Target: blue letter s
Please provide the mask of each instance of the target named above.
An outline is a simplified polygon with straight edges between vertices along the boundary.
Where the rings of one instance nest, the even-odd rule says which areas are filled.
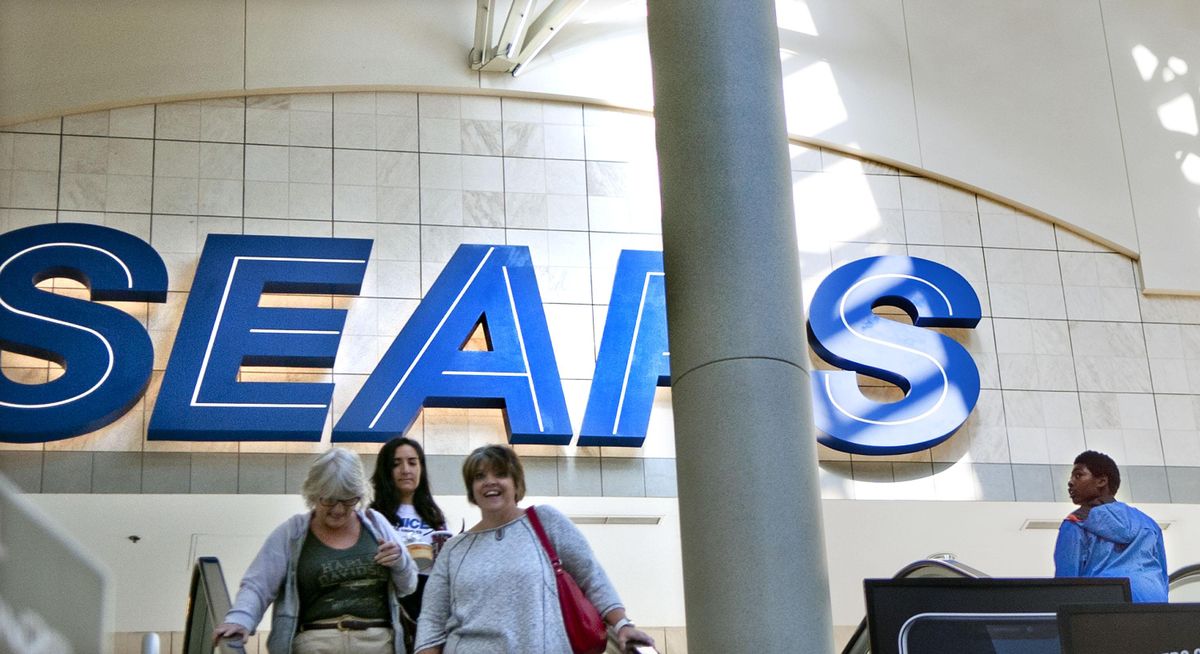
[[[0,376],[0,439],[10,442],[32,443],[62,439],[94,431],[116,420],[138,400],[148,383],[153,360],[152,344],[143,326],[129,314],[95,301],[165,302],[168,276],[161,258],[148,244],[129,234],[97,225],[61,223],[38,225],[9,232],[0,237],[0,349],[57,362],[66,369],[61,377],[43,384],[25,385]],[[91,302],[39,290],[35,284],[53,277],[71,278],[89,287]]]
[[[844,452],[879,455],[907,453],[928,449],[948,438],[967,420],[978,398],[980,387],[978,368],[968,352],[951,338],[919,327],[945,327],[974,328],[982,317],[978,297],[967,281],[952,269],[929,260],[900,256],[882,256],[858,260],[837,269],[822,282],[811,303],[808,328],[810,344],[822,359],[843,371],[812,371],[814,416],[821,444]],[[864,396],[858,386],[855,373],[851,370],[895,384],[906,393],[898,402],[878,403]],[[876,316],[872,310],[878,306],[894,306],[906,311],[916,327]]]

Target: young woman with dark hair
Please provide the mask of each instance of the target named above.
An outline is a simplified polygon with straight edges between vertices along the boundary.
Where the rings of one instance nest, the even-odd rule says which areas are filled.
[[[444,514],[434,500],[426,472],[426,459],[423,449],[417,441],[407,438],[394,438],[384,444],[379,453],[371,481],[375,494],[375,499],[371,507],[383,514],[403,533],[444,529],[446,523]],[[422,521],[424,526],[402,519],[407,505],[416,515],[409,515]]]
[[[415,592],[401,600],[409,616],[414,620],[418,617],[427,573],[432,566],[435,553],[433,549],[433,534],[446,528],[446,518],[434,500],[427,475],[425,453],[417,441],[406,438],[393,438],[381,447],[371,480],[375,498],[370,507],[387,518],[398,532],[399,539],[406,546],[419,568],[419,586]]]

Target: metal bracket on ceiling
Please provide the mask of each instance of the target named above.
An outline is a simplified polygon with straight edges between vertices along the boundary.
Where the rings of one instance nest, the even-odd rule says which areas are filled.
[[[534,16],[535,0],[513,0],[498,39],[493,41],[495,18],[496,0],[477,0],[477,8],[474,41],[469,60],[471,69],[486,72],[507,72],[517,76],[587,0],[550,0],[538,14]]]

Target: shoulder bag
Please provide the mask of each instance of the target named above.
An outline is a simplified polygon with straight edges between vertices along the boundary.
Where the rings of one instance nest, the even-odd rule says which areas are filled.
[[[525,510],[531,524],[550,560],[555,573],[559,600],[564,624],[574,654],[601,654],[607,648],[607,632],[605,623],[596,608],[585,595],[571,575],[564,568],[539,519],[533,506]]]

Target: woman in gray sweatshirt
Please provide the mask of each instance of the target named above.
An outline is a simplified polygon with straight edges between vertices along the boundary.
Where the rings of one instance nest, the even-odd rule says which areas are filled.
[[[364,506],[370,502],[370,492],[359,456],[343,448],[332,448],[313,463],[301,490],[310,511],[292,516],[270,534],[243,577],[235,601],[214,634],[214,641],[227,638],[243,640],[254,631],[269,605],[273,605],[272,628],[267,644],[269,654],[301,654],[330,651],[329,647],[342,646],[356,652],[398,654],[404,652],[403,631],[399,618],[399,598],[412,592],[417,584],[417,565],[399,541],[396,533],[382,515]]]
[[[425,590],[415,646],[417,654],[571,654],[559,604],[554,570],[523,509],[516,505],[526,493],[522,463],[510,447],[492,445],[475,449],[464,462],[463,475],[469,501],[480,508],[482,519],[477,525],[447,542],[436,560]],[[580,531],[562,513],[544,504],[536,509],[545,530],[564,566],[605,620],[622,651],[635,644],[653,645],[653,639],[633,625],[625,614],[624,606]]]

